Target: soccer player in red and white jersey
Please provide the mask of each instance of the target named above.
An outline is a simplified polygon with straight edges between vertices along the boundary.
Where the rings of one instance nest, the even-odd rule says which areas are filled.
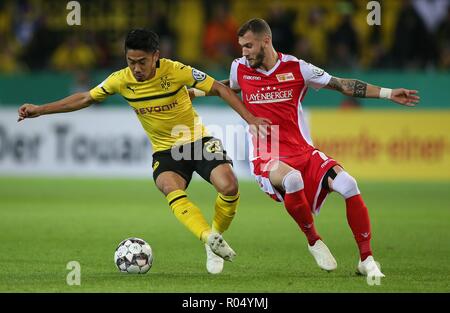
[[[337,263],[315,228],[312,213],[318,213],[328,193],[335,191],[345,199],[347,219],[359,249],[360,257],[357,269],[360,274],[375,277],[384,277],[373,257],[370,244],[371,232],[368,210],[361,196],[355,179],[340,166],[338,162],[315,148],[305,135],[306,128],[302,106],[302,102],[308,87],[334,89],[348,96],[371,98],[385,98],[402,105],[413,106],[420,100],[415,90],[382,88],[354,79],[345,79],[334,77],[317,67],[293,56],[277,52],[272,45],[272,34],[269,26],[263,19],[252,19],[242,25],[238,32],[238,40],[244,56],[232,62],[229,83],[231,88],[237,92],[241,91],[242,98],[248,110],[256,116],[269,119],[272,123],[268,136],[262,140],[254,131],[250,132],[250,166],[261,189],[275,200],[283,202],[287,210],[307,237],[309,250],[320,268],[329,271],[336,269]],[[338,120],[335,127],[339,127]]]

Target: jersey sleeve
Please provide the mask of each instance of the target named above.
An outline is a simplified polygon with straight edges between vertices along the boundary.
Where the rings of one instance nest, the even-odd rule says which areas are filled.
[[[330,75],[322,69],[304,61],[300,59],[300,69],[303,77],[305,81],[306,85],[312,87],[317,90],[320,89],[328,84],[332,76]]]
[[[210,91],[215,80],[210,76],[203,72],[192,67],[188,65],[183,64],[179,62],[174,62],[174,65],[176,73],[176,77],[180,80],[181,84],[189,87],[193,87],[201,90],[207,93]]]
[[[90,90],[90,94],[94,101],[99,102],[103,101],[107,97],[116,93],[119,92],[120,81],[118,77],[118,73],[114,72],[101,83],[97,86]]]
[[[239,63],[237,59],[233,61],[233,62],[231,65],[230,74],[229,78],[230,88],[234,90],[241,90],[241,88],[238,81],[237,75],[237,71]]]

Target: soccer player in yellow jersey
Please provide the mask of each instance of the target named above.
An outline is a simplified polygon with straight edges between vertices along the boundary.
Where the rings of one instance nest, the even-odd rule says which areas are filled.
[[[260,125],[269,124],[270,120],[254,117],[245,107],[241,101],[231,89],[202,72],[182,63],[159,57],[159,38],[154,32],[142,29],[136,29],[129,32],[125,41],[125,51],[128,67],[113,73],[100,84],[89,91],[75,94],[55,102],[42,105],[24,104],[18,110],[19,117],[18,121],[46,114],[69,112],[81,109],[103,100],[110,95],[117,93],[121,94],[136,113],[153,146],[153,177],[158,188],[165,196],[175,216],[198,238],[204,242],[207,255],[207,271],[214,274],[222,272],[224,260],[232,261],[236,254],[223,238],[221,234],[227,230],[236,212],[239,198],[238,183],[231,166],[233,161],[227,156],[220,140],[209,136],[192,105],[186,86],[196,88],[206,93],[211,91],[220,95],[250,125]],[[192,177],[194,171],[215,187],[218,193],[215,204],[215,213],[211,227],[195,204],[190,201],[185,191]]]

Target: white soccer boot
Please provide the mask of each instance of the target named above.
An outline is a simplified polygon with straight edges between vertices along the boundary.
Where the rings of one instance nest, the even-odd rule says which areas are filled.
[[[207,243],[213,253],[227,261],[232,261],[236,254],[234,251],[223,238],[221,234],[217,233],[211,233],[207,239]]]
[[[218,274],[222,272],[224,264],[224,259],[217,255],[213,252],[208,244],[205,244],[205,248],[207,257],[206,264],[207,271],[211,274]]]
[[[317,240],[313,246],[310,246],[308,243],[308,248],[310,252],[313,256],[316,262],[321,269],[328,271],[332,271],[336,269],[337,267],[337,263],[335,259],[328,248],[323,242],[322,240]]]
[[[380,270],[378,266],[373,257],[374,256],[368,256],[362,263],[360,259],[357,268],[357,273],[365,276],[372,277],[385,277],[385,276]]]

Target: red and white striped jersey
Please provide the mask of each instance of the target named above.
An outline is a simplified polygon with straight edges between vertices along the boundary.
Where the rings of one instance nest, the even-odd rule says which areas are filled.
[[[278,53],[278,60],[274,67],[268,71],[251,68],[244,57],[234,60],[231,66],[230,77],[230,88],[242,91],[242,99],[248,109],[253,115],[270,119],[273,125],[278,126],[278,131],[276,135],[273,128],[267,139],[268,148],[261,147],[261,139],[258,140],[250,134],[250,160],[261,157],[263,153],[278,150],[278,157],[287,157],[303,154],[313,149],[312,144],[305,134],[307,130],[302,109],[302,101],[309,86],[318,90],[329,83],[331,76],[323,70],[311,64],[290,55]],[[275,149],[270,143],[280,145]]]

